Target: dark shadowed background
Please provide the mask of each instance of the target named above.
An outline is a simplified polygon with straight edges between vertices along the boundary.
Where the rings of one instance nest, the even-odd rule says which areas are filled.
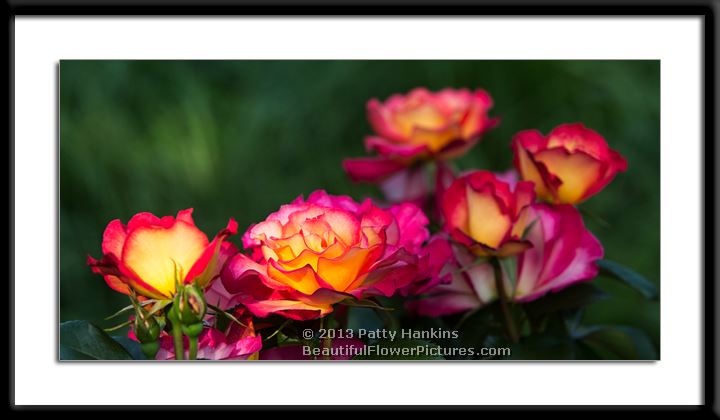
[[[160,215],[176,214],[178,210],[193,207],[196,224],[211,238],[233,216],[242,230],[296,197],[321,188],[335,194],[348,194],[357,199],[380,193],[374,186],[353,184],[341,169],[342,158],[364,155],[362,140],[370,131],[364,108],[369,98],[383,99],[421,85],[433,90],[449,87],[485,88],[496,101],[490,115],[501,117],[501,124],[457,163],[461,169],[482,168],[505,171],[511,164],[510,138],[521,129],[537,128],[545,133],[562,122],[582,122],[597,131],[628,160],[628,172],[619,174],[607,189],[579,207],[608,223],[586,217],[586,224],[603,243],[607,258],[626,264],[659,285],[660,261],[660,174],[659,159],[660,65],[658,61],[61,61],[60,76],[60,320],[87,319],[107,328],[117,322],[102,320],[128,303],[128,298],[109,289],[100,276],[92,274],[84,262],[88,254],[100,258],[102,232],[109,221],[118,217],[125,223],[135,212],[148,211]],[[616,323],[640,327],[659,345],[659,303],[647,301],[635,291],[613,280],[600,279],[596,282],[614,298],[592,305],[585,318],[588,323]]]

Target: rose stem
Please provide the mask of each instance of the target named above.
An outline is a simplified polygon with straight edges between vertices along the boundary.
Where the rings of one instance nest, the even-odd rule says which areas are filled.
[[[195,336],[193,337],[189,337],[189,360],[196,360],[198,347],[198,338],[199,337]]]
[[[504,319],[507,331],[510,338],[513,343],[517,343],[519,339],[518,333],[509,307],[502,277],[502,270],[500,264],[500,260],[496,257],[492,257],[491,262],[493,267],[496,284],[499,296],[501,309]]]
[[[183,360],[184,356],[183,335],[179,320],[175,313],[175,308],[173,308],[169,311],[168,315],[172,324],[172,331],[174,347],[175,355],[175,360]]]

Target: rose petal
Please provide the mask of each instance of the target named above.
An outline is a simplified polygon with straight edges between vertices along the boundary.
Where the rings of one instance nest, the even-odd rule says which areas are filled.
[[[354,159],[347,159],[343,161],[343,167],[353,181],[358,181],[377,182],[403,169],[406,165],[396,161],[385,158],[356,158]]]

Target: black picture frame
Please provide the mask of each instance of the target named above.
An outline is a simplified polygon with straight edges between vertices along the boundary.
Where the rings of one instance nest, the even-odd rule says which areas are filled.
[[[505,16],[509,15],[536,16],[699,16],[703,18],[703,122],[704,138],[702,147],[703,203],[701,219],[704,226],[702,263],[704,300],[702,405],[694,406],[576,406],[571,409],[559,406],[520,406],[510,407],[488,406],[415,407],[409,406],[342,406],[347,410],[411,410],[433,411],[438,409],[495,411],[508,409],[520,411],[556,411],[559,416],[574,416],[577,412],[600,411],[600,415],[606,415],[608,411],[635,416],[644,411],[653,412],[670,410],[684,416],[719,417],[716,383],[718,368],[716,363],[717,315],[715,304],[717,297],[715,261],[720,257],[714,247],[717,231],[715,223],[716,206],[717,150],[715,144],[717,139],[716,122],[719,118],[715,105],[717,100],[717,51],[715,17],[719,2],[708,0],[662,1],[561,1],[499,0],[489,1],[467,0],[436,1],[410,0],[204,0],[11,0],[6,3],[7,41],[8,83],[2,86],[2,94],[8,99],[8,126],[9,210],[9,277],[8,286],[9,330],[9,407],[16,411],[74,409],[80,406],[54,406],[34,407],[14,405],[14,284],[15,274],[13,247],[16,234],[14,220],[14,132],[13,128],[14,82],[14,20],[16,16],[33,15],[51,16],[56,15],[143,15],[160,16],[165,15],[328,16],[356,15],[373,16],[383,15],[398,16]],[[307,406],[285,406],[263,407],[255,406],[221,407],[214,409],[272,409],[291,411],[326,409],[331,407]],[[107,410],[140,408],[129,406],[123,407],[103,406]],[[208,407],[184,406],[183,411],[200,410]],[[144,407],[168,411],[168,407]]]

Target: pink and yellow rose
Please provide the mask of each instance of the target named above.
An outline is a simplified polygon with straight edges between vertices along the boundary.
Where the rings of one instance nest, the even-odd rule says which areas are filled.
[[[603,257],[603,248],[595,236],[587,230],[577,209],[569,205],[552,206],[538,203],[529,208],[528,216],[533,222],[526,236],[533,246],[515,257],[517,261],[516,281],[514,286],[507,275],[503,275],[504,287],[509,299],[518,302],[527,302],[537,299],[550,292],[556,292],[577,283],[593,279],[599,270],[595,262]],[[490,263],[476,264],[476,258],[469,253],[465,247],[453,245],[454,257],[438,274],[436,283],[415,292],[422,298],[407,302],[408,309],[419,314],[429,316],[440,316],[463,312],[481,307],[497,299],[498,295],[493,269]]]
[[[578,204],[602,190],[618,173],[627,170],[627,161],[617,152],[609,148],[605,139],[596,132],[579,123],[559,125],[545,137],[538,130],[526,130],[515,135],[512,146],[514,153],[514,164],[522,179],[534,182],[536,193],[540,199],[553,203]]]
[[[497,119],[488,117],[488,111],[493,105],[490,95],[481,88],[473,92],[466,89],[445,89],[438,92],[431,92],[423,88],[417,88],[405,95],[393,95],[383,103],[374,98],[367,103],[368,119],[376,135],[365,138],[365,146],[368,151],[377,153],[378,157],[348,159],[343,162],[344,169],[352,179],[357,181],[380,182],[397,173],[395,184],[409,185],[417,190],[422,187],[417,183],[420,178],[416,171],[402,176],[398,173],[418,162],[432,160],[444,160],[460,156],[476,144],[484,132],[497,124]]]
[[[384,209],[378,208],[369,199],[360,204],[346,196],[333,196],[317,190],[305,200],[300,197],[290,204],[284,205],[264,221],[250,227],[243,237],[244,247],[252,252],[252,258],[242,254],[235,255],[227,264],[221,276],[224,288],[233,300],[243,304],[259,317],[277,314],[300,320],[317,318],[332,312],[334,304],[348,298],[361,298],[377,295],[390,296],[416,279],[418,275],[418,253],[428,236],[427,218],[417,206],[407,203]]]
[[[513,289],[506,278],[505,288],[512,293],[512,298],[519,302],[531,301],[551,292],[556,292],[578,282],[594,279],[598,272],[596,261],[602,259],[604,251],[600,242],[585,226],[580,212],[571,205],[560,205],[534,204],[529,217],[537,221],[528,231],[527,238],[534,246],[518,256],[517,283]]]
[[[231,218],[226,228],[219,232],[213,240],[209,241],[206,235],[196,227],[192,218],[193,208],[178,212],[177,217],[167,216],[159,218],[150,213],[138,213],[125,225],[118,219],[111,221],[104,231],[102,245],[103,258],[97,260],[89,256],[87,261],[93,272],[102,275],[109,286],[120,293],[130,294],[132,289],[138,294],[147,298],[166,299],[174,295],[176,288],[176,280],[181,284],[197,281],[201,287],[206,287],[219,273],[221,267],[218,261],[220,253],[228,250],[233,246],[223,240],[237,232],[237,223]]]
[[[522,236],[528,224],[526,209],[533,203],[535,196],[532,182],[517,182],[514,186],[502,180],[493,172],[478,170],[466,174],[454,180],[442,194],[440,205],[444,221],[444,229],[456,241],[463,244],[480,256],[507,256],[519,253],[531,246]]]

